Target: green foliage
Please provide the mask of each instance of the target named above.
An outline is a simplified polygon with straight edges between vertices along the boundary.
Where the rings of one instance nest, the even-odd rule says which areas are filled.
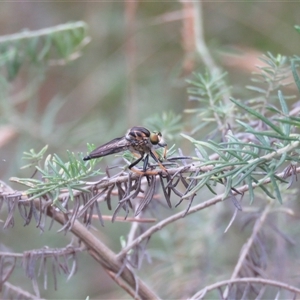
[[[294,27],[299,34],[300,32],[300,26],[299,25],[295,25]]]
[[[26,62],[34,64],[48,63],[52,60],[68,60],[73,59],[72,56],[80,51],[83,46],[88,42],[87,33],[87,25],[83,22],[75,22],[35,31],[29,31],[27,30],[20,33],[0,37],[0,67],[4,67],[6,70],[8,80],[13,80],[17,75],[22,65]]]
[[[161,132],[164,139],[169,141],[178,138],[178,133],[182,130],[183,126],[181,119],[182,119],[181,115],[176,115],[172,112],[168,112],[164,112],[160,114],[156,114],[151,116],[144,121],[146,127],[152,130],[160,131]]]
[[[198,179],[198,184],[188,193],[183,198],[187,198],[205,186],[211,190],[210,182],[226,182],[226,188],[223,198],[229,197],[232,190],[246,183],[249,187],[250,203],[254,201],[254,193],[253,186],[258,186],[266,196],[282,202],[281,188],[278,182],[285,182],[276,175],[289,163],[300,163],[299,152],[300,135],[294,133],[299,126],[300,118],[290,115],[287,102],[281,90],[277,89],[285,84],[281,83],[288,76],[287,59],[279,55],[275,57],[269,53],[267,58],[263,59],[267,66],[260,68],[261,73],[256,80],[261,86],[266,85],[267,89],[250,88],[256,92],[264,95],[256,101],[252,100],[246,104],[242,101],[231,98],[231,102],[235,104],[237,110],[236,125],[237,133],[229,129],[222,144],[211,141],[202,141],[183,134],[181,135],[195,144],[199,159],[198,168],[210,167],[208,171],[202,173],[192,178]],[[204,76],[198,75],[198,81],[192,83],[200,89],[193,88],[193,92],[204,96],[198,100],[204,102],[208,95],[204,90]],[[280,109],[268,104],[270,99],[266,99],[275,91],[277,91],[277,100],[280,105]],[[220,118],[226,117],[225,111],[221,112],[214,110]],[[294,64],[292,64],[293,71],[295,79],[298,79]],[[251,120],[253,125],[243,121],[244,119]],[[270,182],[268,188],[264,185],[269,178]],[[210,159],[210,154],[216,155],[216,159]],[[212,90],[218,90],[218,86],[216,85]],[[262,98],[264,105],[260,105]]]
[[[259,72],[255,72],[252,81],[256,85],[248,85],[247,88],[258,93],[258,97],[255,97],[255,105],[257,109],[265,105],[269,102],[276,101],[277,92],[280,87],[287,86],[292,83],[287,80],[291,72],[290,68],[289,59],[288,57],[279,54],[275,56],[268,52],[267,55],[262,56],[260,59],[264,66],[258,66]]]
[[[41,179],[29,178],[11,178],[11,181],[17,182],[29,188],[23,193],[29,196],[29,201],[41,197],[46,197],[51,200],[54,205],[64,212],[66,211],[59,200],[62,196],[66,199],[73,200],[77,190],[81,193],[87,193],[90,191],[84,188],[85,182],[84,180],[91,177],[103,174],[98,170],[93,170],[98,160],[91,160],[85,163],[82,159],[83,155],[77,156],[74,153],[67,151],[68,161],[64,162],[57,154],[49,155],[45,158],[43,166],[36,165],[35,167]],[[41,151],[37,153],[33,150],[25,153],[25,159],[40,162],[48,147],[44,147]],[[32,163],[24,167],[32,166]],[[92,149],[93,147],[89,145],[88,148]]]
[[[31,161],[30,163],[20,168],[22,168],[23,169],[33,167],[35,166],[43,159],[44,155],[48,148],[48,145],[44,146],[39,152],[36,153],[34,149],[30,149],[30,151],[28,152],[25,151],[24,153],[23,160],[27,160]]]
[[[70,131],[74,129],[74,125],[78,120],[62,122],[57,123],[57,116],[67,101],[60,96],[56,96],[48,102],[44,110],[41,109],[41,103],[46,103],[41,97],[40,89],[42,82],[45,78],[45,74],[49,67],[57,64],[62,65],[79,57],[82,49],[90,39],[87,34],[87,25],[83,22],[74,22],[34,31],[25,30],[19,33],[0,37],[0,66],[1,70],[0,75],[0,112],[0,124],[8,127],[19,133],[20,138],[16,139],[17,145],[16,149],[19,149],[19,153],[16,153],[16,157],[21,157],[21,152],[24,147],[23,143],[35,147],[40,147],[47,144],[51,150],[59,150],[60,146],[67,141],[69,147],[71,143]],[[15,79],[22,67],[24,67],[24,71],[22,79],[23,84],[15,88],[11,80]],[[12,172],[16,172],[19,166],[20,160],[13,160],[10,166]]]
[[[194,122],[196,123],[190,133],[193,134],[208,126],[213,126],[217,125],[217,129],[222,131],[227,118],[232,115],[233,111],[233,106],[225,100],[226,99],[229,89],[225,86],[224,81],[226,74],[218,75],[213,75],[207,72],[205,74],[195,73],[193,80],[186,80],[192,86],[188,88],[188,92],[191,96],[189,97],[190,101],[194,101],[198,102],[199,107],[185,110],[185,113],[193,114],[195,118]]]
[[[300,79],[296,69],[296,65],[295,63],[300,60],[300,57],[295,57],[295,58],[291,60],[291,64],[292,72],[294,79],[295,82],[299,92],[300,92]]]

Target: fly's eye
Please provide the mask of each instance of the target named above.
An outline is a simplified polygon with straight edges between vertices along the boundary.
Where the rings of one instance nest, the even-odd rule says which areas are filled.
[[[150,134],[150,142],[154,145],[156,145],[160,142],[161,138],[161,133],[159,132],[154,132]]]

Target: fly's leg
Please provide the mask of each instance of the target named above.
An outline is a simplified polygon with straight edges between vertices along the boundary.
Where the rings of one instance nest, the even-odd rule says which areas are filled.
[[[130,164],[128,168],[134,172],[139,174],[142,175],[154,175],[157,173],[154,171],[147,171],[147,167],[149,159],[149,154],[147,154],[145,158],[143,157],[145,156],[141,154],[141,156],[135,161],[131,164]],[[167,172],[166,168],[162,165],[157,154],[151,150],[149,152],[151,156],[159,166],[160,168],[166,172]],[[136,169],[131,169],[135,166],[143,159],[144,158],[143,169],[143,171],[140,171]]]
[[[143,172],[146,172],[147,167],[149,159],[149,155],[147,154],[144,160],[143,167]]]
[[[150,149],[150,154],[153,159],[157,162],[161,169],[167,172],[166,168],[163,166],[159,160],[159,158],[157,154],[151,150]]]
[[[129,165],[129,169],[130,169],[136,165],[143,159],[144,158],[144,160],[143,165],[143,172],[146,172],[149,159],[149,154],[146,155],[145,158],[144,157],[145,156],[141,154],[141,156],[135,161],[131,164]]]
[[[130,164],[128,168],[130,169],[136,165],[143,159],[143,155],[140,156],[142,157],[140,157],[135,161],[131,164]]]
[[[148,155],[146,156],[145,161],[143,167],[143,171],[141,171],[137,169],[131,169],[135,166],[144,158],[144,153],[140,153],[141,156],[135,161],[131,164],[130,164],[128,168],[132,171],[140,175],[144,175],[147,167],[148,161]],[[134,156],[138,155],[134,153]]]
[[[167,146],[164,147],[164,151],[163,156],[165,160],[166,158],[167,150]]]

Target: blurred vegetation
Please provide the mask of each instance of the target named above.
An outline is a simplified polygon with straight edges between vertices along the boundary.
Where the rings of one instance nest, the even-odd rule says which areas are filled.
[[[298,3],[274,3],[250,1],[229,3],[225,1],[216,3],[205,2],[201,4],[204,35],[209,52],[215,63],[214,73],[210,71],[196,44],[193,19],[194,8],[191,3],[181,1],[165,2],[80,2],[71,4],[54,1],[46,3],[0,2],[0,65],[1,71],[0,114],[1,180],[8,183],[10,177],[30,177],[35,169],[21,169],[23,153],[49,145],[47,152],[68,160],[67,151],[87,153],[87,143],[99,145],[123,134],[133,125],[144,125],[153,130],[160,130],[170,146],[182,149],[183,153],[195,155],[191,144],[178,133],[191,134],[197,141],[211,139],[219,143],[229,128],[233,130],[241,127],[234,120],[245,118],[244,122],[256,126],[257,118],[235,109],[228,96],[232,95],[237,99],[248,99],[247,104],[257,110],[264,110],[269,117],[270,111],[265,106],[270,103],[284,111],[284,104],[278,104],[278,88],[282,89],[289,111],[297,111],[298,90],[296,84],[286,85],[293,80],[288,58],[299,54],[299,33],[293,29],[298,20]],[[260,207],[264,207],[265,193],[257,196],[256,206],[248,206],[245,214],[239,212],[228,232],[224,233],[235,207],[220,203],[211,210],[190,215],[159,232],[147,247],[152,258],[151,273],[146,262],[138,273],[163,298],[188,297],[207,285],[229,277],[237,261],[241,247],[252,231],[246,225],[253,221]],[[285,214],[276,214],[263,234],[269,242],[266,251],[278,249],[270,253],[270,260],[277,261],[278,265],[268,266],[278,279],[296,284],[291,278],[297,274],[299,257],[296,250],[299,243],[298,232],[299,203],[295,191],[289,190],[290,194],[280,200],[288,203],[286,210],[293,208],[295,215],[291,218]],[[47,291],[41,288],[41,297],[66,299],[79,298],[102,299],[127,298],[127,296],[85,252],[79,255],[78,271],[67,283],[65,276],[59,275],[58,291],[54,291],[54,283],[50,281]],[[64,236],[55,232],[59,226],[40,235],[32,224],[24,228],[20,217],[12,228],[0,231],[2,251],[20,252],[45,246],[53,248],[65,246],[72,238],[71,233]],[[104,228],[94,224],[95,235],[118,253],[120,249],[120,236],[126,236],[130,226],[107,222]],[[97,162],[103,171],[116,158],[110,157]],[[176,210],[162,209],[155,217],[162,220]],[[210,198],[208,189],[195,198],[196,204]],[[18,287],[24,276],[15,273],[10,281]],[[208,102],[208,85],[211,89],[212,102]],[[23,287],[32,292],[30,280]],[[5,220],[6,211],[1,211],[1,219]],[[13,183],[12,188],[21,189],[20,185]],[[285,226],[287,220],[292,220],[290,227]],[[281,226],[285,231],[276,235]],[[294,70],[294,78],[298,62],[296,59]],[[102,214],[111,213],[104,209]],[[276,210],[282,207],[275,204]]]

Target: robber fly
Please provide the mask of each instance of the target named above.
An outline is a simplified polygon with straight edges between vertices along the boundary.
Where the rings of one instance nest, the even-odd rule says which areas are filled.
[[[147,129],[143,127],[135,126],[128,130],[127,134],[125,136],[113,139],[113,140],[99,147],[94,150],[87,156],[82,159],[84,160],[88,160],[105,156],[123,151],[128,150],[141,156],[138,159],[129,165],[129,170],[136,165],[142,160],[144,159],[143,172],[146,172],[147,167],[149,158],[149,154],[154,159],[163,170],[165,169],[159,160],[158,156],[154,150],[156,148],[161,147],[165,147],[164,154],[164,159],[166,156],[166,150],[167,144],[163,140],[161,132],[151,132]]]

